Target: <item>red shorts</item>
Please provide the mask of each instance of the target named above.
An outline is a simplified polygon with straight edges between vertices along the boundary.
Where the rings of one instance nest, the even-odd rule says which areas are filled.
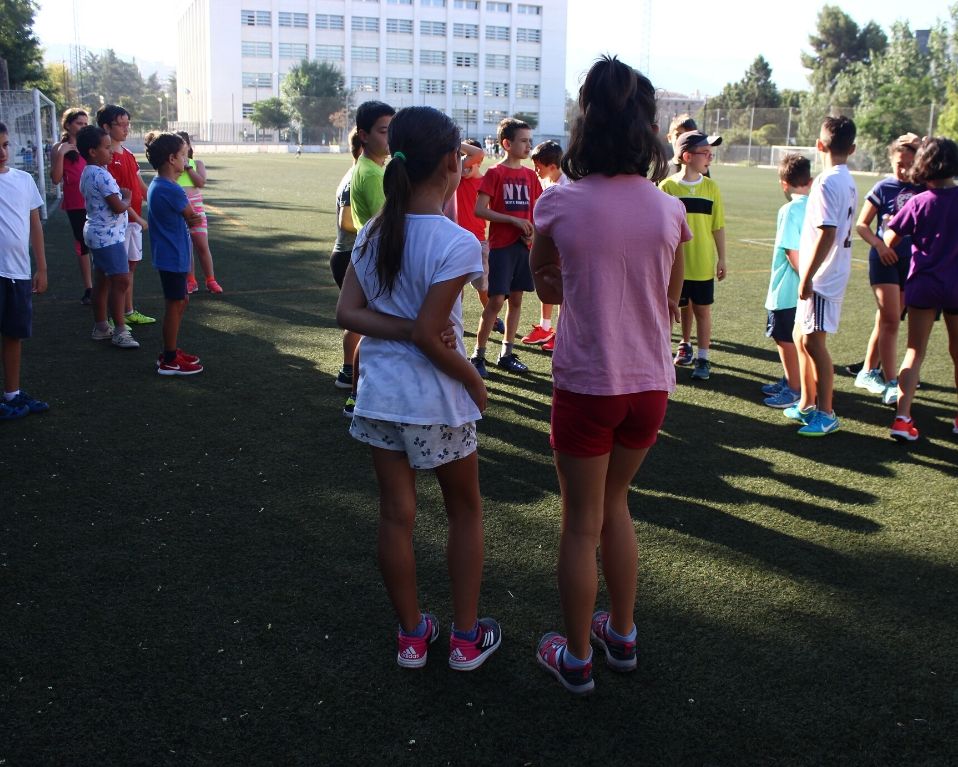
[[[668,393],[664,391],[650,391],[621,395],[602,396],[573,393],[556,388],[553,392],[550,443],[554,450],[575,457],[594,457],[610,453],[615,443],[634,450],[650,448],[655,442],[666,412]]]

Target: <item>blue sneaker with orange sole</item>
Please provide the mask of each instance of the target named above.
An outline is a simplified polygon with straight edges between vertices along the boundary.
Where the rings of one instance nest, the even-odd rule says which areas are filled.
[[[580,668],[570,669],[563,666],[563,659],[567,649],[567,639],[555,632],[551,632],[544,635],[538,645],[536,653],[537,662],[548,672],[554,676],[567,691],[579,695],[590,693],[594,690],[594,681],[592,677],[592,661]]]

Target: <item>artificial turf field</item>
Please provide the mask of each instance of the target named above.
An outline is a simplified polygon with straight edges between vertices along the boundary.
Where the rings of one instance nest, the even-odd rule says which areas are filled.
[[[501,649],[477,672],[457,675],[446,666],[450,600],[444,562],[445,521],[437,484],[423,474],[416,536],[421,601],[440,617],[442,634],[424,671],[399,670],[395,662],[395,622],[374,561],[377,493],[366,448],[347,437],[342,393],[331,385],[342,356],[328,256],[335,233],[334,188],[347,164],[343,157],[209,156],[211,248],[225,296],[196,295],[187,312],[180,345],[202,356],[207,371],[188,380],[155,375],[160,326],[133,329],[143,348],[129,352],[91,341],[66,219],[58,212],[46,225],[50,290],[35,301],[34,338],[24,347],[23,388],[51,403],[51,412],[0,426],[0,765],[594,765],[953,765],[958,763],[958,436],[950,432],[957,405],[943,327],[935,327],[914,413],[923,439],[906,447],[887,438],[893,411],[838,372],[835,404],[843,429],[824,440],[802,440],[779,412],[762,406],[759,386],[780,376],[774,345],[764,337],[764,301],[776,210],[783,201],[773,170],[715,167],[727,209],[729,278],[716,289],[712,380],[694,386],[683,369],[660,438],[637,478],[630,501],[640,546],[639,669],[621,677],[597,661],[595,695],[575,700],[533,661],[539,635],[562,626],[555,577],[559,525],[558,489],[548,447],[549,357],[539,350],[518,350],[531,372],[523,378],[492,372],[480,441],[481,484],[485,503],[486,565],[480,613],[498,617],[505,633]],[[860,241],[839,333],[829,341],[837,367],[861,360],[875,310]],[[159,318],[163,312],[159,281],[147,260],[137,277],[137,308]],[[469,289],[466,328],[475,328],[479,304]],[[522,324],[524,333],[538,308],[529,295]],[[862,196],[876,179],[859,177]]]

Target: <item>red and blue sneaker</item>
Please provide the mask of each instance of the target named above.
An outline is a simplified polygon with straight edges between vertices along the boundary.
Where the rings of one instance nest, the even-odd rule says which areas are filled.
[[[622,672],[633,671],[637,665],[636,642],[612,638],[609,631],[610,614],[606,611],[596,611],[593,616],[591,627],[591,640],[605,652],[607,665],[614,670]]]
[[[567,639],[555,632],[551,632],[544,635],[538,645],[536,655],[537,662],[547,671],[553,675],[567,690],[575,694],[586,694],[594,691],[594,682],[592,676],[592,664],[591,659],[584,667],[571,669],[565,667],[562,662],[567,649]]]
[[[407,668],[422,668],[426,664],[429,645],[436,641],[440,632],[435,616],[424,612],[422,616],[426,623],[426,630],[421,636],[417,636],[405,633],[401,628],[398,632],[398,645],[397,662],[400,667]]]
[[[498,649],[501,643],[502,635],[501,629],[497,621],[488,617],[479,620],[476,638],[471,640],[459,638],[453,632],[450,637],[450,646],[449,665],[451,669],[467,671],[475,669],[482,665],[489,656]]]

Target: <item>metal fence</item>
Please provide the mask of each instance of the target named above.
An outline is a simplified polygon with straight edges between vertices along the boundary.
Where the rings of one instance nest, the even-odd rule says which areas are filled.
[[[59,189],[49,181],[50,153],[52,145],[58,140],[56,106],[36,88],[30,91],[10,91],[0,90],[0,121],[7,126],[11,145],[9,165],[32,175],[45,202],[40,216],[46,220],[49,204],[59,198]]]

